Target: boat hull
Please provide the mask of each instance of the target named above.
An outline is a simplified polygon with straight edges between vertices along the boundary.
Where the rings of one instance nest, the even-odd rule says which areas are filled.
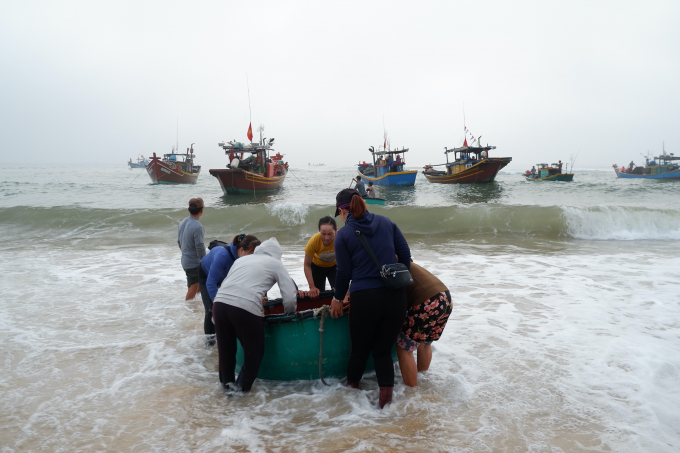
[[[146,170],[150,177],[153,184],[196,184],[198,177],[200,173],[200,169],[194,173],[183,172],[179,167],[179,165],[169,164],[154,156],[147,165]]]
[[[526,180],[531,182],[540,181],[558,181],[569,182],[573,181],[574,174],[561,173],[561,174],[552,175],[547,177],[541,178],[535,178],[525,177]]]
[[[283,381],[319,379],[319,356],[322,333],[323,335],[322,366],[321,371],[324,378],[332,377],[337,378],[346,377],[348,360],[351,350],[351,344],[349,330],[349,317],[347,312],[340,318],[325,317],[324,321],[323,332],[319,332],[321,315],[314,317],[313,311],[324,305],[331,305],[332,291],[326,291],[316,300],[305,298],[299,300],[296,314],[284,316],[280,299],[276,305],[265,308],[265,353],[258,372],[258,378]],[[239,342],[236,359],[238,372],[243,364],[243,351]],[[370,357],[365,372],[374,371],[374,361]],[[393,350],[393,361],[396,361],[396,350]]]
[[[489,158],[475,164],[461,172],[452,174],[440,175],[429,175],[423,172],[427,180],[433,183],[449,184],[472,183],[486,183],[493,182],[498,172],[510,163],[513,158]]]
[[[282,186],[286,175],[269,177],[249,172],[242,169],[210,169],[208,173],[217,178],[225,195],[235,195],[269,193],[279,190]]]
[[[141,164],[128,162],[129,167],[132,168],[146,168],[147,164]]]
[[[615,170],[616,174],[618,178],[627,179],[668,179],[675,180],[680,179],[680,170],[676,170],[664,173],[654,174],[641,174],[643,175],[636,174],[622,173]]]
[[[358,172],[361,177],[367,181],[373,182],[376,185],[405,186],[414,186],[416,178],[418,172],[414,169],[413,171],[391,172],[378,177],[368,176]]]

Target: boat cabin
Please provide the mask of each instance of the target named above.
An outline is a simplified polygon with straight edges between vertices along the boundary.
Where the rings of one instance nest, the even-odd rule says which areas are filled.
[[[464,147],[451,149],[445,148],[445,152],[447,160],[446,167],[446,174],[450,175],[462,172],[474,165],[488,158],[489,156],[489,151],[496,148],[495,146],[477,147],[464,146]],[[449,162],[449,153],[454,153],[454,162]]]
[[[277,152],[275,156],[270,156],[270,152],[275,151],[271,146],[274,142],[274,138],[267,140],[261,137],[259,143],[253,143],[245,144],[234,141],[217,143],[225,150],[225,154],[229,156],[229,163],[227,167],[233,169],[239,169],[267,177],[272,177],[281,176],[286,173],[287,163],[283,162],[283,155]]]
[[[556,175],[561,173],[561,163],[546,164],[548,163],[540,163],[536,165],[536,178],[545,178],[551,176]]]
[[[680,157],[675,157],[673,153],[667,154],[663,154],[658,156],[651,160],[647,157],[646,159],[645,174],[651,175],[655,175],[669,172],[674,171],[680,169],[680,165],[673,161],[679,161]]]
[[[176,153],[173,146],[173,151],[169,154],[164,154],[162,160],[165,163],[186,173],[200,173],[200,165],[194,165],[194,160],[193,147],[187,149],[186,153]]]
[[[364,161],[359,163],[358,170],[361,174],[377,178],[389,173],[403,172],[405,163],[405,153],[409,151],[408,147],[401,150],[381,150],[375,151],[374,147],[370,146],[369,150],[372,154],[373,164]]]

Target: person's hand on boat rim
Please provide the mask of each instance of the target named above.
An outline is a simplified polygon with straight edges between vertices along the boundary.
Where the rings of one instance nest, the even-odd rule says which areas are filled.
[[[306,297],[309,293],[302,290],[298,290],[297,293],[298,298],[302,298]]]
[[[311,289],[307,292],[307,294],[310,298],[315,299],[319,297],[320,291],[318,288],[314,287],[313,288],[309,288]]]
[[[340,301],[334,298],[333,298],[331,303],[331,307],[330,312],[332,318],[338,318],[343,316],[343,302]]]

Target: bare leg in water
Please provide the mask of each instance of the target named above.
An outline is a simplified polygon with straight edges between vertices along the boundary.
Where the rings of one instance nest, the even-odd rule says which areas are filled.
[[[412,387],[417,386],[417,371],[428,371],[432,358],[432,346],[422,343],[418,345],[417,356],[417,364],[412,352],[408,351],[398,347],[396,349],[403,381],[405,385]]]
[[[185,301],[191,300],[195,298],[198,293],[200,292],[199,283],[195,283],[188,288],[187,293],[185,297]]]

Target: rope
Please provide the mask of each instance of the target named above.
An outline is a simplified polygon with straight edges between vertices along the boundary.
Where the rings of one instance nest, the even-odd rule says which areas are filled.
[[[314,311],[314,318],[321,314],[320,326],[319,327],[320,337],[319,364],[319,374],[321,381],[324,385],[329,386],[329,384],[324,380],[322,372],[322,364],[323,342],[324,322],[326,318],[330,312],[330,305],[323,305],[322,307]]]
[[[132,184],[132,182],[133,182],[143,173],[141,172],[128,184]]]

